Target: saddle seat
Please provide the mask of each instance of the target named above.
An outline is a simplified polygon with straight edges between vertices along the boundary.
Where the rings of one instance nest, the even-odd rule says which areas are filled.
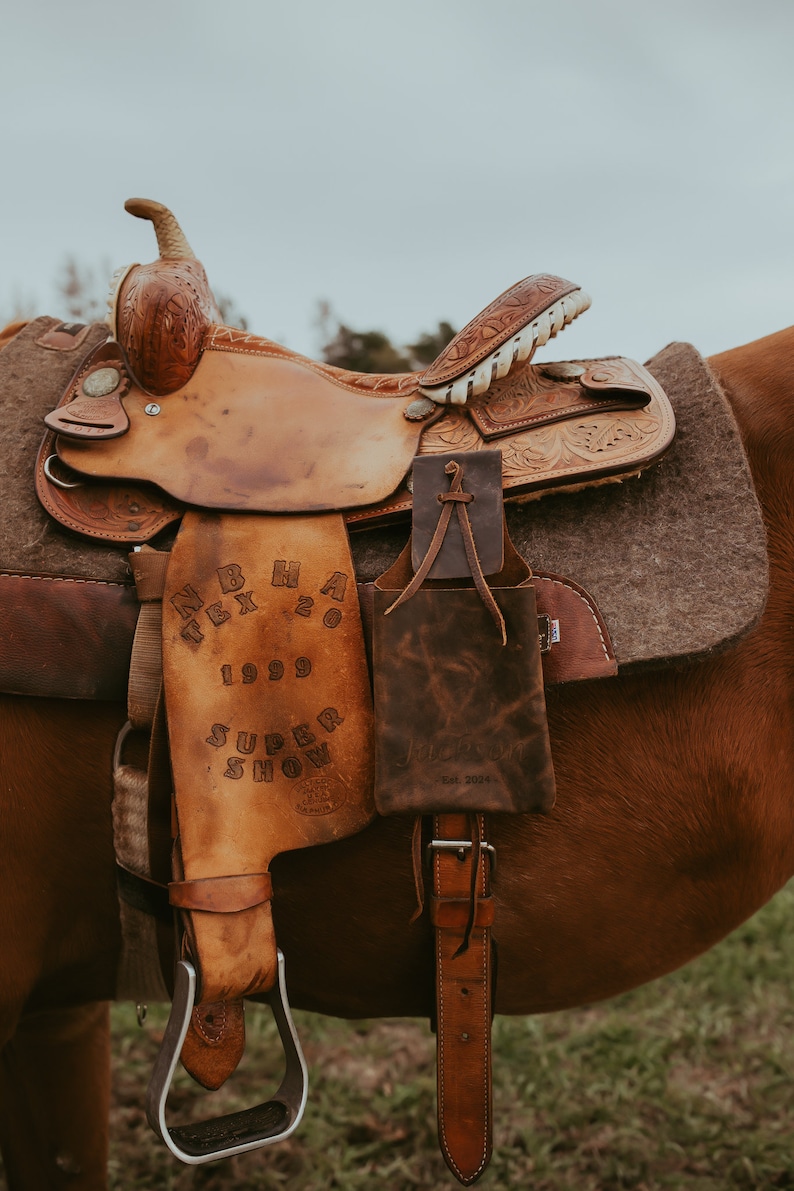
[[[145,390],[160,397],[181,387],[191,376],[202,350],[204,331],[213,323],[222,321],[205,273],[171,212],[161,204],[145,199],[131,199],[124,205],[129,212],[154,224],[161,259],[148,265],[134,264],[115,273],[109,321],[117,341],[124,344],[132,371]],[[505,377],[516,362],[522,362],[590,306],[590,298],[577,285],[552,275],[542,274],[527,277],[505,291],[462,329],[425,372],[414,374],[417,385],[428,398],[442,404],[463,404],[487,391],[493,381]],[[392,376],[372,376],[347,372],[344,380],[357,388],[394,392]],[[320,365],[328,375],[341,372],[326,365]],[[399,378],[397,391],[404,392]]]

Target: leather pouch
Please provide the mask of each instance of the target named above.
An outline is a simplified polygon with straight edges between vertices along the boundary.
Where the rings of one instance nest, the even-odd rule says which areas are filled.
[[[373,638],[376,757],[375,805],[380,814],[428,814],[464,810],[498,812],[548,812],[554,803],[555,787],[546,716],[535,594],[529,570],[502,528],[504,556],[503,567],[487,584],[504,621],[506,642],[471,575],[425,581],[397,605],[397,597],[412,582],[411,544],[375,585]],[[463,467],[462,490],[479,499],[466,455],[446,457]]]

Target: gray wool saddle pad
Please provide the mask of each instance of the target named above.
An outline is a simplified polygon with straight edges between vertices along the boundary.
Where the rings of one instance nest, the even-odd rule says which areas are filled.
[[[678,430],[674,444],[662,461],[636,479],[507,505],[507,520],[514,543],[532,567],[569,577],[592,592],[608,625],[621,670],[690,659],[730,647],[757,623],[767,598],[768,574],[764,527],[738,429],[730,408],[706,362],[690,345],[672,344],[646,365],[665,389],[675,411]],[[105,330],[97,325],[73,352],[45,353],[34,341],[57,321],[43,317],[30,324],[0,352],[0,497],[5,514],[0,520],[0,569],[112,581],[129,581],[125,550],[76,537],[53,522],[39,505],[33,489],[33,463],[43,432],[42,418],[54,405],[88,347],[100,340]],[[408,537],[406,525],[353,533],[353,554],[360,580],[372,580],[393,562]]]

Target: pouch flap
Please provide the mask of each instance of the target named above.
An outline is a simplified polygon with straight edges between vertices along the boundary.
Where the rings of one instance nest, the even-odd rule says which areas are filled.
[[[477,453],[455,453],[415,458],[413,470],[413,501],[412,564],[417,571],[429,549],[442,513],[440,495],[449,492],[450,480],[446,468],[452,460],[463,468],[462,490],[471,497],[466,506],[476,549],[483,574],[494,575],[503,568],[503,535],[502,458],[500,450],[485,450]],[[447,528],[443,543],[428,574],[431,579],[470,577],[471,572],[458,519],[453,515]]]

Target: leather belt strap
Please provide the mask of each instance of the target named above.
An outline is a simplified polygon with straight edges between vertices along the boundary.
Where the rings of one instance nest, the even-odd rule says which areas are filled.
[[[272,878],[269,872],[248,874],[174,882],[169,883],[169,899],[172,906],[188,910],[218,913],[235,913],[264,903],[272,899]]]
[[[430,914],[435,927],[436,958],[437,1066],[439,1143],[447,1165],[462,1185],[470,1185],[483,1173],[490,1159],[492,1147],[491,1027],[492,964],[490,927],[493,917],[484,816],[450,812],[433,818],[433,896]],[[458,848],[443,845],[459,842]]]

